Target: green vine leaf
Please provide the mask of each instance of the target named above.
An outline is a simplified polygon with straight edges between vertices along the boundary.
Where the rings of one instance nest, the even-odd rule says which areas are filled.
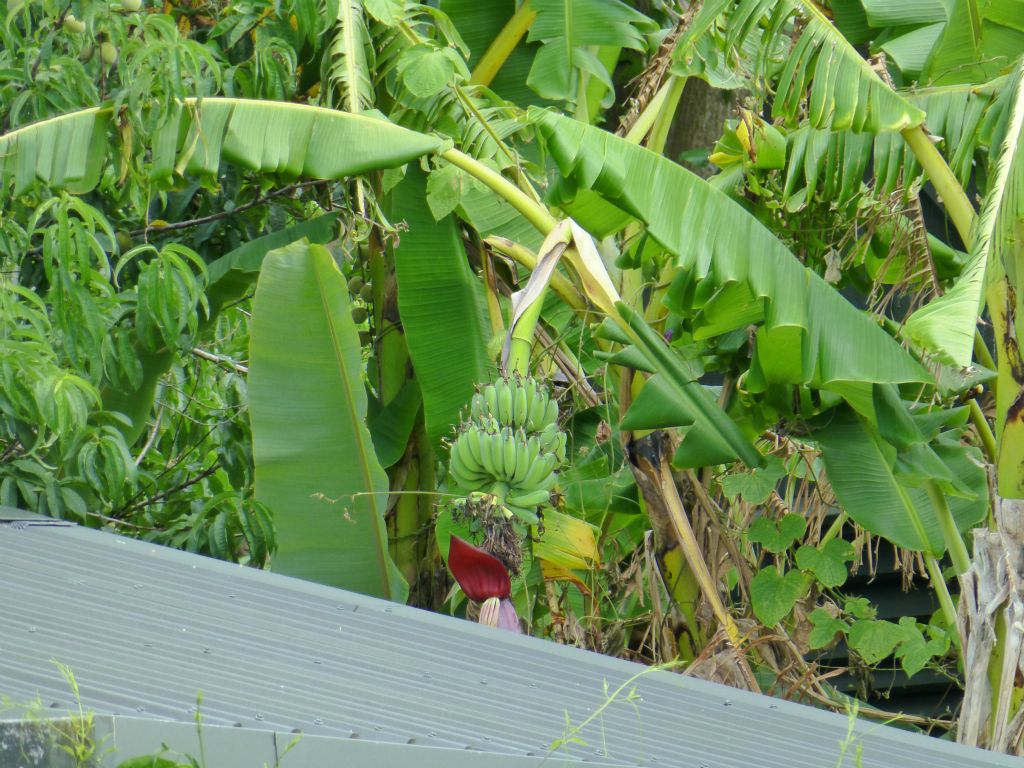
[[[799,571],[792,570],[781,576],[774,568],[765,568],[758,572],[752,580],[750,590],[753,611],[759,620],[768,627],[772,627],[788,615],[805,591],[808,585],[807,577]]]
[[[751,542],[759,544],[766,550],[775,554],[779,554],[787,550],[794,542],[804,535],[806,528],[806,521],[801,516],[790,513],[784,516],[777,524],[764,517],[759,518],[752,523],[748,532],[748,537]]]
[[[835,617],[825,608],[816,608],[808,617],[813,626],[808,638],[808,643],[811,649],[818,649],[826,647],[832,643],[837,633],[846,633],[848,626],[843,620]]]
[[[920,671],[932,658],[944,656],[949,649],[949,637],[945,635],[926,639],[921,627],[913,617],[904,616],[899,619],[899,626],[904,634],[904,639],[900,644],[895,653],[908,677],[912,677]]]
[[[755,505],[764,504],[785,473],[785,466],[780,458],[772,456],[765,458],[765,466],[746,472],[729,473],[718,479],[723,491],[730,501],[735,501],[738,496],[748,503]]]
[[[863,619],[855,622],[847,633],[849,646],[854,650],[869,664],[874,664],[891,655],[906,636],[904,628],[891,622],[867,619]]]
[[[854,550],[851,544],[843,540],[834,539],[819,547],[801,546],[796,553],[796,562],[801,569],[811,571],[819,582],[826,587],[839,587],[846,581],[848,574],[846,563],[854,559]]]
[[[867,598],[861,597],[855,597],[853,598],[847,598],[844,604],[844,611],[857,619],[873,619],[877,612],[875,608],[871,606]]]

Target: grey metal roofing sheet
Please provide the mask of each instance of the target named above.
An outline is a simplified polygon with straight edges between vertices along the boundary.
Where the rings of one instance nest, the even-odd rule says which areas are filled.
[[[200,689],[204,723],[260,730],[450,749],[469,749],[508,755],[543,756],[565,732],[565,718],[578,725],[606,701],[605,682],[611,690],[645,668],[638,665],[334,589],[81,528],[0,524],[0,694],[21,702],[40,697],[44,706],[71,707],[72,699],[51,658],[72,668],[85,706],[95,712],[191,723]],[[573,758],[604,764],[728,768],[830,768],[838,764],[849,723],[846,717],[665,672],[652,672],[635,681],[639,701],[616,700],[579,735],[587,744],[570,747]],[[948,767],[1021,766],[1021,761],[869,723],[858,723],[843,765],[854,765],[853,751],[860,748],[863,768],[898,766]]]

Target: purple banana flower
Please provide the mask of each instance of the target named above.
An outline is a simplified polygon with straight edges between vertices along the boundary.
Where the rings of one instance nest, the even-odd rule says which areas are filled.
[[[452,574],[462,590],[470,600],[481,604],[479,623],[521,633],[520,623],[511,599],[511,583],[508,571],[503,563],[491,554],[453,535],[451,539],[448,562]]]

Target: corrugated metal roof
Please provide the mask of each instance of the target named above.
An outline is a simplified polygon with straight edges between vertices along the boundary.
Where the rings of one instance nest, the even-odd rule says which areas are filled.
[[[205,724],[448,749],[470,749],[507,755],[543,756],[566,731],[566,720],[579,725],[608,699],[606,693],[645,669],[638,665],[350,593],[82,528],[0,524],[0,693],[20,702],[40,697],[44,707],[69,708],[74,702],[52,659],[72,668],[85,706],[94,712],[192,723],[199,690]],[[635,681],[638,701],[615,700],[578,735],[587,743],[569,747],[574,759],[607,764],[720,768],[823,768],[838,765],[850,723],[846,717],[665,672],[651,672]],[[1020,761],[869,723],[858,723],[843,764],[853,766],[857,748],[864,768],[906,766],[961,768],[1020,765]]]

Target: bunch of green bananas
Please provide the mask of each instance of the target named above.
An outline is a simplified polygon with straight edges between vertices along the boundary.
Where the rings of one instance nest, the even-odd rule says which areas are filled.
[[[512,377],[489,384],[475,394],[470,404],[470,419],[463,425],[451,446],[449,467],[451,476],[465,492],[491,495],[510,514],[531,523],[537,522],[536,508],[549,502],[549,491],[557,481],[556,471],[565,460],[566,435],[557,427],[558,408],[545,387],[532,378]]]

